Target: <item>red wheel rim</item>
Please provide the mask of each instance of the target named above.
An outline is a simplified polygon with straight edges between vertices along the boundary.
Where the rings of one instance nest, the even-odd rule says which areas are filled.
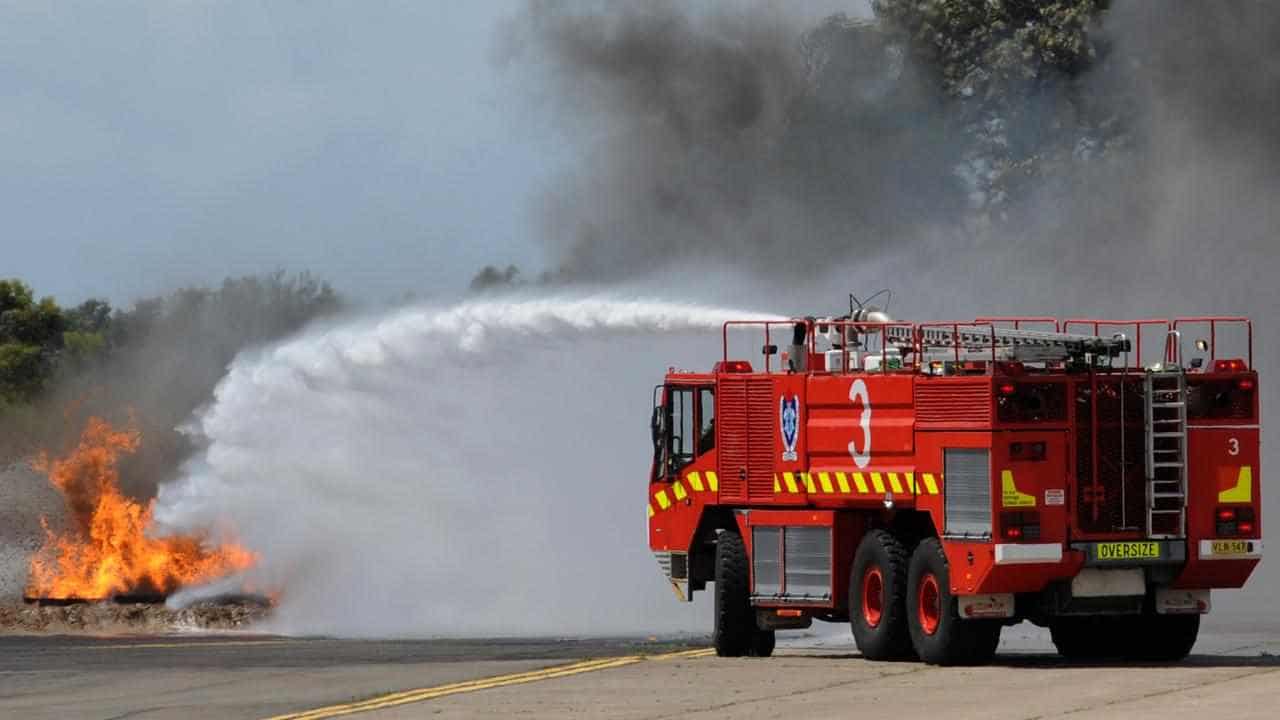
[[[878,566],[867,567],[862,580],[862,609],[864,621],[868,627],[875,628],[880,624],[883,613],[883,578],[882,573]]]
[[[932,573],[926,573],[920,580],[917,599],[918,617],[921,628],[926,635],[934,635],[939,627],[941,616],[941,594],[937,579]]]

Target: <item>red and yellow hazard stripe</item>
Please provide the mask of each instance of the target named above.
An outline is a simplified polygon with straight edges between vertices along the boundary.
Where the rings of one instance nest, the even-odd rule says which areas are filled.
[[[675,503],[684,501],[694,494],[718,493],[718,477],[715,471],[698,472],[693,470],[664,489],[655,492],[648,504],[647,514],[650,518],[656,514],[655,505],[658,511],[670,509]]]
[[[942,475],[925,473],[918,476],[912,472],[901,473],[895,472],[837,472],[799,473],[785,472],[774,475],[774,493],[781,495],[806,493],[810,495],[834,497],[849,497],[854,498],[862,496],[880,497],[888,493],[918,495],[938,495]]]
[[[805,493],[812,496],[836,498],[881,498],[890,491],[895,495],[939,495],[942,474],[905,472],[816,472],[784,472],[773,475],[773,490],[775,495],[795,495]],[[696,495],[718,492],[718,478],[714,471],[693,471],[653,494],[647,508],[647,517],[652,517],[658,512],[666,510]]]

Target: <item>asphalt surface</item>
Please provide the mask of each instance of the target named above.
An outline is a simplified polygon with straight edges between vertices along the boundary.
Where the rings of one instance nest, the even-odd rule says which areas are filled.
[[[527,718],[661,718],[665,717],[800,718],[848,717],[851,709],[874,706],[878,716],[905,718],[1179,718],[1275,718],[1280,712],[1280,631],[1259,622],[1210,624],[1191,658],[1174,666],[1072,665],[1054,656],[1043,632],[1028,625],[1006,629],[997,662],[985,668],[935,668],[916,663],[875,663],[864,661],[840,626],[786,638],[773,659],[713,658],[699,643],[634,640],[417,640],[371,641],[284,638],[258,635],[85,637],[81,636],[0,636],[0,718],[267,718],[278,717],[469,718],[517,715]]]

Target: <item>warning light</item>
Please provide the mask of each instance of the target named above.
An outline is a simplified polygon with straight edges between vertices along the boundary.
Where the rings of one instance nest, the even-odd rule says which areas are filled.
[[[998,390],[999,394],[1006,397],[1014,395],[1017,389],[1013,383],[1004,383],[999,385]]]
[[[716,362],[713,368],[713,373],[751,373],[753,369],[749,361],[743,360],[732,360],[730,361]]]
[[[1221,359],[1214,362],[1214,372],[1242,372],[1247,369],[1246,362],[1242,359]]]

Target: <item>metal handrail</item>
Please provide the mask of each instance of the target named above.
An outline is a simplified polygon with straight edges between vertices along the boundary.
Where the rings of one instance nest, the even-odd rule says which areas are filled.
[[[1210,329],[1210,356],[1209,361],[1210,367],[1216,358],[1217,327],[1218,323],[1229,324],[1242,324],[1246,326],[1248,355],[1248,369],[1254,369],[1253,354],[1253,325],[1251,320],[1244,316],[1195,316],[1175,318],[1170,326],[1175,330],[1179,329],[1179,324],[1208,324]],[[1180,351],[1176,360],[1180,365],[1182,361]]]

